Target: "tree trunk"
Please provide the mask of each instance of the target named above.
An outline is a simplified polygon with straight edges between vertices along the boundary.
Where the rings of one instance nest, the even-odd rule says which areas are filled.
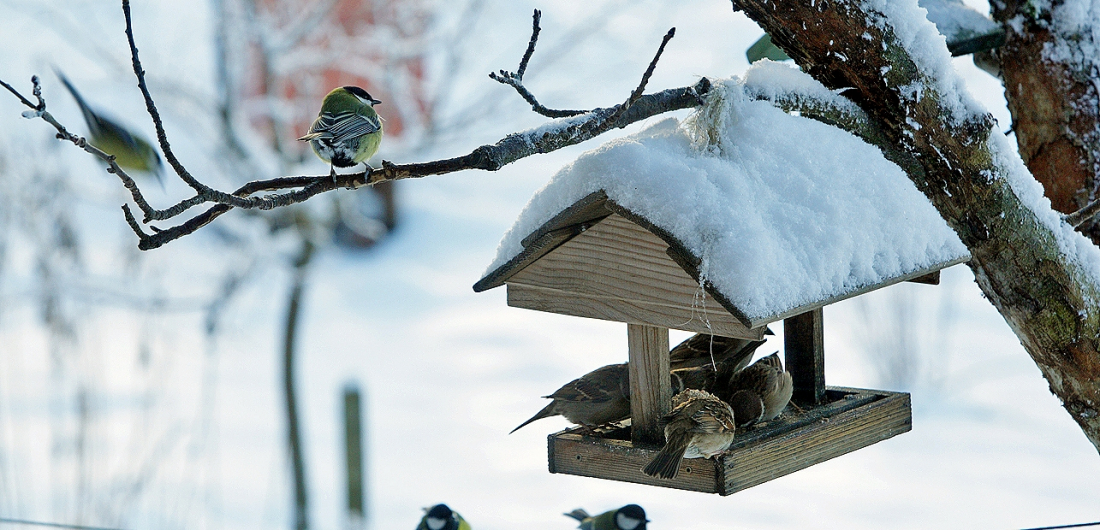
[[[1021,156],[1036,179],[1042,183],[1054,209],[1064,213],[1072,213],[1098,197],[1100,183],[1096,176],[1100,168],[1100,108],[1096,104],[1100,89],[1096,63],[1100,58],[1082,56],[1075,60],[1062,54],[1046,53],[1068,39],[1088,38],[1081,35],[1060,35],[1052,24],[1049,10],[1037,10],[1035,2],[1022,3],[1017,0],[991,2],[994,16],[999,22],[1018,21],[1005,24],[1007,42],[998,51],[1008,104]],[[1095,242],[1100,243],[1100,226],[1093,221],[1082,226],[1082,231]]]
[[[308,494],[304,455],[295,388],[294,370],[297,332],[299,328],[302,298],[308,269],[315,248],[308,238],[303,237],[302,249],[294,264],[294,274],[292,287],[289,296],[284,332],[283,379],[287,421],[287,439],[293,473],[295,510],[294,525],[295,530],[305,530],[309,529],[308,508]]]
[[[1004,317],[1049,382],[1051,389],[1093,444],[1100,450],[1100,355],[1097,350],[1100,321],[1098,282],[1081,262],[1061,251],[1060,243],[1069,240],[1062,228],[1047,223],[1019,197],[1012,185],[1011,160],[995,155],[999,134],[990,115],[969,110],[951,98],[950,82],[946,90],[926,64],[905,47],[928,44],[928,39],[909,28],[894,28],[885,14],[870,11],[864,3],[848,1],[734,0],[735,6],[742,9],[771,35],[774,41],[806,71],[829,88],[842,89],[874,119],[891,142],[914,155],[924,171],[907,171],[918,188],[926,195],[972,253],[970,265],[983,292]],[[907,9],[908,3],[888,4],[890,10]]]

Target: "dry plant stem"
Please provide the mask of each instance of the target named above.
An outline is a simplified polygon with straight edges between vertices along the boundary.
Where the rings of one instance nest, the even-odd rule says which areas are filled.
[[[985,113],[971,112],[958,117],[930,73],[924,72],[890,27],[876,23],[886,18],[854,1],[806,2],[795,0],[735,0],[735,5],[763,27],[777,44],[811,75],[831,89],[852,87],[844,93],[879,124],[887,141],[912,154],[924,170],[908,175],[929,199],[971,252],[970,266],[981,289],[1010,325],[1049,383],[1051,389],[1094,446],[1100,449],[1100,312],[1095,301],[1100,300],[1100,288],[1079,262],[1062,252],[1056,235],[1016,194],[990,148],[993,120]],[[905,87],[923,87],[916,93]],[[808,24],[816,30],[804,31]]]

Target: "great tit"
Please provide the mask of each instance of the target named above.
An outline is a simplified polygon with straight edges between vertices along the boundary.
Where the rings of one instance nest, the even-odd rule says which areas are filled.
[[[373,98],[364,89],[354,86],[344,86],[334,89],[325,96],[318,116],[311,126],[307,134],[299,138],[299,141],[308,141],[317,156],[331,165],[331,174],[335,179],[335,167],[352,167],[360,163],[364,163],[377,152],[383,135],[383,127],[382,120],[372,106],[382,102]]]
[[[93,111],[80,94],[70,82],[60,71],[55,71],[58,77],[73,97],[80,108],[89,131],[89,143],[104,152],[115,157],[115,161],[122,169],[141,171],[154,174],[163,187],[162,161],[155,149],[148,141],[115,122]]]
[[[579,508],[564,515],[574,518],[580,522],[579,529],[584,530],[645,530],[647,521],[644,509],[636,504],[628,504],[616,510],[611,510],[592,517],[583,509]]]
[[[422,518],[416,530],[471,530],[471,526],[458,513],[453,511],[445,504],[437,504],[429,509],[425,509],[426,513]]]
[[[735,433],[734,413],[729,404],[706,391],[688,389],[673,397],[673,410],[660,421],[664,424],[665,445],[660,451],[642,470],[647,475],[671,480],[677,476],[681,461],[685,458],[710,458],[726,450],[733,441]]]

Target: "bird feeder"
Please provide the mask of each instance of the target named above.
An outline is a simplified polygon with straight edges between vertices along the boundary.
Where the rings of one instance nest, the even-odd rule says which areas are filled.
[[[726,209],[718,199],[691,191],[691,186],[670,186],[658,182],[677,179],[687,156],[664,168],[654,151],[683,149],[670,125],[662,124],[585,156],[563,170],[533,200],[502,243],[495,262],[473,288],[477,293],[506,284],[508,306],[627,323],[631,418],[624,424],[591,432],[574,427],[548,436],[549,472],[576,475],[728,495],[909,431],[912,417],[909,393],[825,385],[822,308],[826,305],[904,281],[938,284],[939,270],[970,259],[964,247],[902,173],[879,178],[875,186],[834,184],[839,191],[820,198],[822,215],[804,220],[795,237],[769,246],[750,233],[774,222],[775,214],[817,207],[816,197],[801,203],[789,193],[759,193],[778,202],[769,206],[736,204]],[[659,421],[671,408],[669,329],[760,341],[769,323],[783,321],[785,365],[795,383],[792,403],[779,418],[738,432],[730,449],[713,459],[684,459],[675,479],[647,477],[641,470],[665,442]],[[848,203],[872,205],[830,215],[826,210]],[[831,253],[832,243],[848,238],[852,252]],[[886,231],[865,239],[872,248],[860,248],[859,231]],[[799,251],[801,233],[820,241]],[[904,215],[904,227],[875,219]],[[727,212],[741,220],[707,225]],[[766,256],[777,252],[790,257],[773,264]],[[636,171],[659,173],[660,178],[634,177]],[[852,217],[871,216],[854,229]],[[892,200],[920,202],[919,206],[897,205]],[[696,215],[708,206],[716,209],[711,215]],[[628,163],[642,156],[645,163]]]

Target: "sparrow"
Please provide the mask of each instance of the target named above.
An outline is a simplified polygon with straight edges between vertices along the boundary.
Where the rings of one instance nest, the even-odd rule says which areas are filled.
[[[777,352],[760,359],[746,368],[732,375],[725,387],[718,390],[718,395],[731,404],[736,414],[739,408],[743,408],[745,417],[738,416],[737,426],[745,426],[760,421],[769,421],[777,417],[789,402],[793,391],[793,381],[790,373],[784,370],[782,363]],[[754,417],[747,411],[757,408],[753,398],[758,399],[763,408],[758,417]]]
[[[765,342],[764,340],[749,340],[701,334],[696,334],[675,347],[670,353],[670,363],[672,368],[674,393],[686,388],[693,388],[717,394],[716,387],[720,381],[723,385],[733,374],[745,368],[748,364],[757,348]]]
[[[644,509],[636,504],[628,504],[616,510],[610,510],[595,516],[591,516],[581,507],[563,515],[576,519],[580,522],[579,529],[584,530],[645,530],[647,521]]]
[[[383,136],[383,123],[373,106],[382,102],[373,98],[364,89],[354,86],[344,86],[334,89],[325,96],[318,116],[309,129],[308,133],[297,139],[301,141],[307,141],[316,155],[323,160],[330,163],[331,174],[335,180],[335,167],[352,167],[367,160],[377,152]]]
[[[537,420],[557,415],[561,415],[572,423],[583,426],[590,430],[598,426],[622,421],[630,417],[629,370],[627,363],[603,366],[564,385],[552,394],[542,397],[554,400],[529,419],[512,430],[510,434]],[[671,372],[671,386],[674,394],[688,388],[687,383],[700,384],[714,379],[712,375],[708,375],[700,368]]]
[[[420,521],[416,530],[471,530],[471,526],[458,513],[453,511],[445,504],[438,504],[430,508],[425,508],[425,514]]]
[[[162,160],[152,144],[136,133],[132,132],[121,125],[103,116],[92,109],[68,79],[59,70],[55,70],[58,77],[77,103],[89,130],[89,143],[103,152],[115,157],[116,164],[123,169],[141,171],[154,175],[163,188]]]
[[[552,394],[542,397],[552,399],[549,404],[529,419],[512,430],[510,434],[523,427],[537,420],[557,415],[561,415],[571,422],[591,429],[596,426],[623,420],[630,416],[629,386],[629,371],[626,363],[601,367],[567,383]]]
[[[694,389],[687,389],[673,397],[673,410],[662,419],[666,442],[660,452],[641,470],[647,475],[671,480],[677,476],[681,461],[685,458],[710,458],[726,450],[734,439],[735,429],[734,413],[729,404],[708,392]]]
[[[670,368],[674,370],[712,364],[717,364],[732,357],[736,371],[745,367],[751,359],[753,352],[766,341],[735,338],[704,334],[696,334],[674,347],[670,352]],[[772,334],[769,328],[765,334]]]

